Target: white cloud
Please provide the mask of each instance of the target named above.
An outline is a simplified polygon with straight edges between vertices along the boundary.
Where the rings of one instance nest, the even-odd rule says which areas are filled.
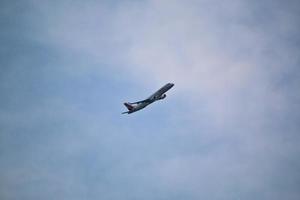
[[[52,47],[76,62],[82,58],[92,63],[110,63],[113,67],[112,72],[127,71],[128,78],[146,86],[157,87],[166,82],[176,83],[172,94],[182,101],[181,108],[170,112],[170,124],[163,129],[160,142],[147,135],[134,137],[129,132],[135,132],[138,125],[147,127],[137,129],[147,131],[148,121],[140,125],[133,120],[125,126],[112,128],[110,137],[97,134],[101,131],[101,126],[96,124],[98,119],[85,119],[84,125],[77,121],[87,133],[88,139],[82,141],[82,135],[71,141],[69,150],[62,144],[58,144],[66,154],[79,153],[90,146],[90,142],[99,140],[106,156],[111,156],[120,160],[120,164],[109,171],[111,182],[117,181],[138,171],[145,176],[129,181],[150,180],[147,186],[157,184],[171,193],[181,189],[185,193],[192,193],[195,198],[202,197],[219,199],[248,198],[254,193],[262,193],[266,196],[256,196],[282,199],[288,192],[292,195],[299,196],[294,184],[300,179],[296,176],[291,177],[296,171],[288,162],[297,163],[296,156],[299,151],[295,137],[295,123],[286,123],[285,118],[292,116],[292,121],[297,121],[297,115],[293,114],[293,109],[298,107],[299,92],[295,90],[300,77],[294,77],[293,73],[299,61],[298,48],[289,44],[289,40],[294,41],[297,32],[295,14],[285,7],[279,12],[278,4],[233,0],[228,2],[218,1],[150,1],[141,2],[127,1],[114,5],[100,1],[86,4],[81,2],[65,1],[61,3],[41,3],[34,1],[34,13],[30,19],[34,23],[33,39],[44,45]],[[84,66],[84,64],[72,66],[67,67],[70,72],[75,71],[79,74],[84,72],[101,73],[103,65]],[[78,109],[64,117],[70,118],[82,114]],[[141,148],[148,153],[149,158],[142,152],[132,152]],[[280,186],[285,183],[291,187],[282,191]],[[171,149],[167,155],[155,155],[168,150],[164,149]],[[122,132],[126,131],[120,140],[116,132]],[[107,122],[107,127],[115,126],[115,122]],[[123,153],[134,154],[129,160]],[[92,151],[97,148],[97,143],[92,143]],[[129,146],[121,146],[125,140]],[[106,161],[113,166],[117,163]],[[121,173],[125,167],[127,174]],[[112,177],[117,171],[118,177]],[[113,148],[114,152],[106,153]],[[150,173],[145,175],[143,170]],[[290,124],[293,128],[287,129]]]

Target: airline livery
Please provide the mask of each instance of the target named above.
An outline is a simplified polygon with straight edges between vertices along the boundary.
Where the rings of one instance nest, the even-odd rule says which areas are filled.
[[[128,102],[124,103],[124,104],[128,110],[127,112],[123,112],[122,114],[126,114],[124,113],[130,114],[137,111],[142,109],[149,105],[150,104],[158,100],[161,100],[165,98],[166,96],[166,94],[164,94],[174,86],[174,84],[172,83],[168,83],[165,85],[149,97],[148,98],[144,100],[131,103]]]

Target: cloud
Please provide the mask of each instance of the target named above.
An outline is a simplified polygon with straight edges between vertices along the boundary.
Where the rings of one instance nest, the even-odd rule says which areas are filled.
[[[299,14],[296,0],[285,3],[278,1],[164,1],[48,1],[44,2],[32,1],[27,4],[28,12],[19,12],[24,31],[13,45],[6,44],[10,53],[10,60],[6,62],[5,76],[1,76],[2,105],[0,119],[4,132],[1,136],[4,150],[1,158],[6,164],[0,165],[1,173],[2,197],[8,199],[14,197],[32,197],[36,185],[40,186],[39,197],[70,198],[145,199],[298,199],[299,172],[299,124],[299,71],[299,32],[298,28]],[[174,82],[175,86],[168,96],[168,104],[155,104],[157,109],[118,119],[121,100],[130,96],[139,98],[140,93],[157,88],[166,82]],[[6,34],[6,38],[15,39],[17,34]],[[7,32],[16,30],[10,28]]]
[[[271,110],[281,109],[288,104],[286,98],[277,82],[287,74],[291,74],[299,61],[299,56],[294,46],[288,45],[290,40],[297,40],[296,35],[297,11],[290,12],[290,6],[286,5],[279,12],[280,2],[271,3],[267,1],[263,3],[240,1],[232,1],[228,3],[217,1],[213,2],[203,1],[198,2],[192,1],[185,3],[178,1],[155,1],[135,2],[127,1],[114,5],[104,2],[91,2],[87,4],[76,3],[68,4],[47,3],[36,6],[43,22],[38,19],[36,28],[38,35],[35,36],[44,43],[56,46],[67,54],[87,57],[97,63],[110,63],[110,70],[114,72],[125,71],[128,76],[138,80],[148,86],[154,84],[158,87],[165,82],[175,82],[177,91],[188,99],[195,100],[192,105],[202,99],[208,104],[218,120],[235,118],[243,108],[258,107],[257,111],[263,107]],[[81,70],[102,71],[102,67],[82,65]],[[263,13],[263,8],[269,8]]]

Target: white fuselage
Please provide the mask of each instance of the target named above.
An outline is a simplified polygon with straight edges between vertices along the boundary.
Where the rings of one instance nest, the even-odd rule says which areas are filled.
[[[133,109],[129,111],[129,114],[133,112],[135,112],[144,108],[154,102],[149,103],[145,102],[144,103],[140,103],[135,106],[134,107]]]

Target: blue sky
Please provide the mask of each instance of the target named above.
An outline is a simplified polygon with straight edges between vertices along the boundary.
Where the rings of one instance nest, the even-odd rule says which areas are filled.
[[[299,73],[300,56],[299,19],[300,7],[297,1],[262,1],[222,0],[178,1],[165,0],[141,1],[74,1],[68,0],[52,1],[1,1],[0,12],[1,20],[0,45],[0,199],[6,200],[19,199],[147,199],[213,199],[217,200],[238,199],[299,199],[300,174],[299,93],[300,78]],[[120,115],[125,109],[122,103],[126,101],[143,100],[168,81],[176,84],[167,94],[167,98],[131,115]]]

